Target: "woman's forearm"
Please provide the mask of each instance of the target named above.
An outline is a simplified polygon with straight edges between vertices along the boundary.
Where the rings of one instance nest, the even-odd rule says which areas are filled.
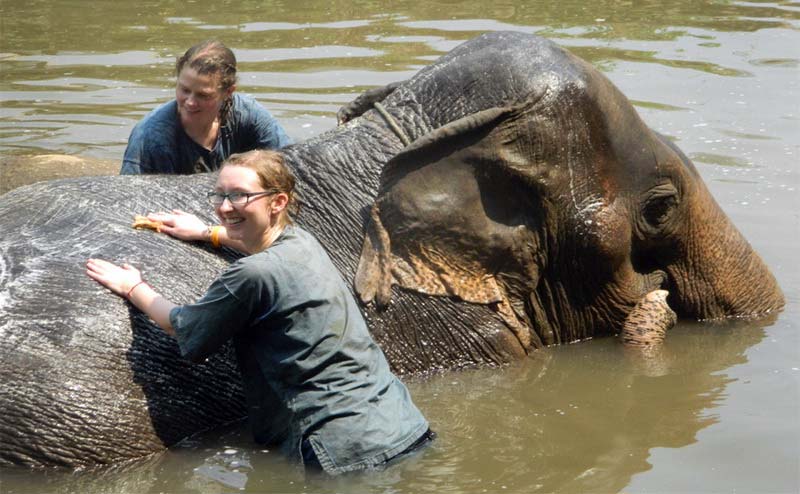
[[[184,241],[203,241],[211,243],[216,249],[225,246],[243,252],[245,247],[240,241],[231,239],[228,235],[225,227],[221,225],[207,225],[195,215],[176,209],[171,212],[157,212],[148,214],[146,218],[162,223],[159,231]]]
[[[145,282],[141,283],[133,287],[127,295],[129,301],[149,317],[168,334],[174,336],[174,332],[169,317],[171,310],[177,306],[165,298],[155,291],[150,285]]]

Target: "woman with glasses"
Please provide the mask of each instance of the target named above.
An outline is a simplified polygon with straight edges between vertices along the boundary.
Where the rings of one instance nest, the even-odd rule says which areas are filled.
[[[309,233],[292,223],[288,210],[294,206],[294,179],[279,152],[262,150],[231,156],[222,166],[214,190],[208,194],[221,223],[219,232],[211,233],[197,217],[184,213],[162,213],[149,215],[166,223],[162,231],[184,240],[210,240],[236,248],[249,255],[233,263],[211,286],[198,303],[176,306],[141,279],[140,271],[128,265],[119,266],[95,258],[87,261],[87,274],[118,295],[126,298],[176,339],[184,357],[200,362],[232,338],[242,375],[254,437],[258,443],[281,443],[284,451],[306,464],[332,474],[379,467],[428,443],[435,435],[412,401],[406,388],[391,372],[385,357],[370,336],[364,320],[350,292],[321,245]]]
[[[120,174],[188,174],[216,170],[224,160],[232,154],[255,149],[278,149],[292,143],[284,130],[268,111],[253,98],[236,93],[236,59],[232,51],[219,41],[210,40],[191,47],[176,63],[177,82],[175,99],[155,109],[135,126],[129,138]]]

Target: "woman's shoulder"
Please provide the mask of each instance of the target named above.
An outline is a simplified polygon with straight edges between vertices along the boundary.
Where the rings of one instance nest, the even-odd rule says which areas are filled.
[[[149,138],[157,138],[166,134],[172,134],[178,124],[177,111],[177,104],[174,99],[157,107],[144,116],[135,126],[133,130],[133,134],[145,135]]]
[[[273,245],[278,250],[286,250],[292,252],[306,248],[310,248],[317,249],[321,247],[316,238],[309,232],[296,224],[292,223],[285,227],[283,231]]]
[[[233,95],[234,105],[244,105],[248,106],[257,105],[261,105],[256,99],[255,97],[249,94],[245,93],[241,93],[237,91]]]
[[[244,277],[261,277],[284,270],[293,263],[302,262],[302,254],[308,241],[304,235],[300,234],[293,228],[287,228],[288,231],[284,231],[276,242],[267,249],[238,259],[228,268],[232,275]]]
[[[232,109],[229,116],[228,125],[232,132],[239,134],[248,133],[250,140],[244,150],[260,148],[278,149],[287,146],[293,142],[275,117],[259,102],[253,96],[234,92]]]
[[[235,92],[233,95],[233,104],[232,111],[237,118],[246,122],[254,123],[265,119],[270,120],[273,118],[270,112],[252,95]]]
[[[156,107],[144,116],[139,123],[147,123],[161,121],[166,121],[177,122],[177,103],[175,98]]]
[[[263,275],[273,270],[273,265],[276,260],[265,251],[240,258],[230,265],[226,271],[227,276],[242,278],[252,278],[257,279],[263,277]]]
[[[243,267],[247,266],[255,270],[281,271],[286,270],[292,271],[308,269],[313,260],[325,251],[311,234],[297,225],[292,224],[286,226],[278,238],[269,248],[240,260]]]

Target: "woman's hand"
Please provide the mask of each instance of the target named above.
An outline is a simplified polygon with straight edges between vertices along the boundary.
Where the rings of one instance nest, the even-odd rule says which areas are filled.
[[[121,297],[126,298],[129,292],[138,284],[142,282],[141,274],[139,270],[127,264],[119,266],[107,261],[99,259],[89,259],[86,264],[86,271],[87,275]]]
[[[207,225],[194,215],[180,210],[173,210],[171,213],[163,212],[152,213],[147,215],[148,219],[161,222],[162,224],[160,231],[181,240],[188,241],[203,241],[208,239],[208,229]]]
[[[176,305],[160,295],[142,280],[140,271],[127,264],[119,266],[107,261],[99,259],[89,259],[86,264],[88,276],[97,281],[117,295],[127,299],[149,317],[169,334],[174,335],[169,315]]]

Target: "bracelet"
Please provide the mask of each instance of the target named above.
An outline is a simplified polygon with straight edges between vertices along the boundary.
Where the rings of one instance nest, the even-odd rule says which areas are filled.
[[[141,280],[133,286],[127,293],[126,297],[129,301],[133,291],[140,285],[142,284],[146,284],[147,283],[143,280]]]
[[[218,225],[209,226],[207,231],[208,231],[209,238],[211,243],[214,248],[220,248],[221,244],[220,245],[219,234],[222,227]]]

